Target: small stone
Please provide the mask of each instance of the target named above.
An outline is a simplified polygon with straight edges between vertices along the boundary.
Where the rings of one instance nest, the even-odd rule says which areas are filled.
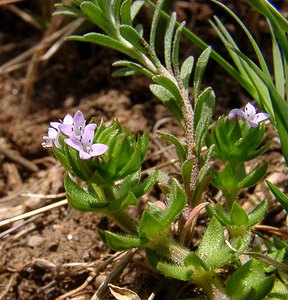
[[[43,238],[39,236],[33,236],[29,237],[29,238],[27,242],[27,245],[30,247],[37,247],[41,246],[43,242]]]
[[[68,234],[67,236],[67,240],[70,241],[73,239],[73,235],[72,234]]]

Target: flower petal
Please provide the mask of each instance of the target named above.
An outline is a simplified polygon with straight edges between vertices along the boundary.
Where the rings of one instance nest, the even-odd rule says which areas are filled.
[[[81,151],[80,149],[79,154],[80,159],[86,160],[91,158],[91,155],[88,153],[82,150]]]
[[[75,114],[73,119],[74,123],[74,131],[76,135],[81,135],[83,132],[85,128],[86,121],[83,114],[79,109]]]
[[[261,122],[269,118],[270,116],[269,114],[265,113],[260,113],[256,114],[256,115],[253,121],[260,123]]]
[[[65,143],[75,149],[79,151],[82,151],[83,150],[83,146],[80,141],[77,140],[72,138],[68,138],[64,140]]]
[[[67,114],[64,118],[62,123],[65,124],[69,125],[73,125],[73,117],[69,114]]]
[[[82,137],[82,141],[84,148],[88,147],[92,147],[91,146],[93,142],[95,129],[96,129],[96,124],[92,123],[90,124],[88,124],[85,128]]]
[[[230,120],[232,119],[239,118],[237,117],[245,119],[246,117],[245,112],[244,114],[243,110],[239,109],[232,109],[229,114],[228,116]]]
[[[43,136],[43,140],[42,144],[41,144],[43,148],[45,148],[52,147],[53,145],[53,139],[51,137],[47,136]]]
[[[56,129],[58,129],[59,125],[61,125],[61,123],[59,122],[50,122],[50,126]]]
[[[249,119],[246,120],[248,127],[249,130],[251,128],[249,127],[255,128],[259,126],[259,123],[252,120],[247,120]]]
[[[91,145],[91,150],[89,154],[93,157],[102,155],[103,154],[108,150],[108,146],[104,144],[98,143]]]
[[[70,137],[72,137],[74,135],[73,126],[66,124],[60,124],[59,127],[60,131],[64,134]]]
[[[252,104],[248,103],[247,104],[245,107],[245,110],[244,110],[246,117],[246,118],[250,118],[251,116],[255,116],[256,114],[256,109]]]

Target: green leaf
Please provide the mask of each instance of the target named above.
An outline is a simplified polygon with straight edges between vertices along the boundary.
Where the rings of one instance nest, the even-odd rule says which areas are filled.
[[[150,213],[146,211],[144,211],[142,215],[139,227],[139,234],[140,238],[149,238],[147,239],[152,240],[156,239],[165,232],[164,227],[160,221]]]
[[[144,131],[144,133],[142,135],[138,134],[137,139],[137,145],[141,159],[141,163],[144,160],[147,152],[149,140],[149,136],[147,131]]]
[[[116,37],[115,30],[106,17],[102,10],[96,5],[93,2],[89,1],[83,1],[80,6],[82,12],[94,23],[98,26],[111,37]]]
[[[124,0],[121,6],[120,12],[122,24],[126,24],[131,26],[132,25],[131,10],[131,0]]]
[[[248,225],[249,227],[253,226],[258,223],[263,219],[266,212],[268,208],[268,202],[266,201],[262,201],[253,211],[249,213],[248,218],[249,220]]]
[[[196,129],[198,124],[201,119],[205,118],[205,114],[211,115],[212,116],[214,111],[215,103],[215,95],[211,87],[208,87],[199,95],[197,101],[195,102],[194,113],[194,128]]]
[[[251,172],[242,180],[237,184],[237,186],[239,189],[244,188],[248,188],[255,185],[256,184],[265,176],[268,166],[268,164],[267,162],[260,166],[259,165]]]
[[[169,194],[167,198],[167,204],[166,208],[163,213],[160,220],[161,224],[162,224],[166,227],[168,227],[177,217],[182,211],[185,206],[186,202],[186,196],[180,185],[176,180],[177,179],[172,179],[171,189]]]
[[[156,170],[150,174],[145,180],[136,186],[131,189],[131,190],[135,195],[138,198],[149,192],[157,181],[158,177],[158,170]]]
[[[224,234],[224,230],[220,222],[214,217],[213,217],[209,224],[209,225],[199,245],[198,249],[196,253],[205,263],[208,267],[212,269],[219,268],[231,261],[233,255],[228,247],[225,242]]]
[[[218,1],[212,1],[222,7],[225,10],[233,17],[236,22],[240,25],[247,36],[254,50],[262,69],[267,75],[270,75],[270,73],[264,58],[262,54],[261,50],[257,44],[255,40],[249,30],[244,24],[241,20],[242,19],[238,18],[236,14],[224,4]]]
[[[288,197],[275,186],[275,185],[268,181],[266,181],[267,184],[270,190],[274,195],[277,200],[282,206],[286,211],[288,214]]]
[[[127,196],[127,195],[132,189],[133,188],[139,184],[141,176],[141,173],[139,169],[138,171],[125,177],[119,184],[115,189],[115,193],[116,199],[120,199]]]
[[[176,150],[177,154],[178,157],[181,162],[185,160],[186,160],[187,154],[187,145],[182,142],[176,137],[173,135],[169,133],[157,130],[156,133],[161,136],[161,138],[168,141],[174,145]]]
[[[91,171],[84,167],[83,170],[80,166],[80,163],[79,152],[75,149],[67,145],[65,145],[65,153],[67,158],[69,162],[69,165],[72,170],[74,175],[75,175],[80,179],[85,182],[92,176]]]
[[[126,236],[114,233],[107,231],[105,231],[105,241],[111,249],[112,249],[116,251],[120,251],[129,249],[134,248],[138,248],[142,246],[145,242],[145,241],[140,239],[136,237],[130,236]]]
[[[204,50],[198,59],[196,65],[194,77],[194,94],[195,102],[198,98],[199,92],[200,92],[200,88],[204,72],[206,68],[211,52],[211,48],[210,46]]]
[[[196,126],[195,135],[196,152],[200,157],[201,150],[207,135],[209,126],[211,121],[214,110],[215,104],[215,95],[213,91],[214,90],[210,90],[210,93],[208,93],[206,98],[204,102],[203,100],[203,105],[200,114],[200,119]]]
[[[136,205],[138,202],[137,198],[135,197],[134,193],[130,192],[128,192],[127,196],[123,199],[120,198],[112,202],[108,207],[109,210],[111,211],[116,210],[121,208],[122,209],[127,207],[131,205]]]
[[[71,179],[69,174],[66,174],[64,180],[64,185],[68,202],[74,209],[81,211],[94,211],[108,206],[109,203],[92,196],[86,192],[78,185]]]
[[[183,180],[185,188],[188,191],[190,191],[190,187],[191,179],[192,169],[194,164],[194,160],[190,159],[192,160],[186,160],[182,163],[181,168],[181,173]]]
[[[177,13],[173,12],[170,19],[169,20],[165,33],[164,42],[164,54],[166,67],[168,71],[172,74],[173,74],[172,64],[171,63],[172,45],[173,35],[175,27],[176,21],[176,14]]]
[[[174,97],[175,101],[177,104],[178,108],[180,108],[180,110],[183,106],[183,99],[181,94],[176,83],[169,78],[161,75],[157,75],[152,78],[154,82],[162,86],[168,90],[170,92],[171,92]]]
[[[121,43],[114,39],[103,34],[97,33],[89,33],[82,36],[71,35],[65,39],[69,41],[71,40],[76,41],[89,42],[93,43],[110,48],[114,49],[118,51],[126,54],[129,55],[129,52],[126,51],[126,49]]]
[[[159,262],[156,267],[158,271],[159,271],[166,276],[177,279],[178,280],[185,281],[189,281],[193,274],[193,272],[189,267],[185,267],[171,264],[163,262]]]
[[[183,81],[183,85],[185,89],[188,89],[189,87],[189,83],[190,77],[193,69],[194,61],[194,57],[192,56],[188,56],[184,61],[181,67],[180,74],[181,80]]]
[[[141,65],[134,62],[123,60],[122,60],[114,63],[113,64],[114,67],[127,67],[126,71],[127,70],[130,70],[130,73],[133,69],[134,73],[142,73],[146,75],[147,77],[151,78],[155,75],[146,68]],[[115,77],[115,73],[118,75],[116,72],[118,71],[115,72],[113,73]],[[128,75],[123,75],[126,76],[130,76]]]
[[[120,28],[120,32],[123,37],[137,49],[141,51],[144,54],[150,56],[151,52],[149,44],[145,41],[143,37],[141,37],[137,31],[132,27],[127,25],[121,25]]]
[[[238,203],[234,202],[231,211],[231,222],[233,225],[240,226],[247,226],[249,221],[247,213],[245,211]]]
[[[59,161],[65,168],[68,172],[73,173],[73,168],[72,170],[71,166],[69,162],[69,159],[67,157],[60,149],[55,146],[55,147],[51,148],[53,149],[53,152],[56,157]]]
[[[85,17],[85,16],[78,8],[71,6],[66,5],[61,3],[56,3],[55,6],[57,10],[53,14],[53,16],[62,15],[64,15],[72,17]]]
[[[138,171],[141,166],[141,158],[138,149],[135,149],[134,153],[132,155],[130,160],[126,164],[116,175],[118,179],[124,178],[126,176],[137,171]],[[117,159],[120,159],[121,156],[118,156]]]
[[[174,96],[169,90],[161,85],[156,84],[152,84],[149,86],[152,93],[165,105],[168,109],[177,119],[182,125],[184,121],[183,115],[181,110],[178,106]]]
[[[133,21],[140,10],[145,3],[145,0],[135,0],[137,1],[133,1],[131,8],[131,17],[132,21]]]
[[[157,29],[157,24],[158,26],[161,10],[165,1],[166,0],[160,0],[158,1],[157,1],[155,9],[153,16],[150,32],[150,38],[149,42],[151,47],[152,52],[155,53],[155,41]]]
[[[234,272],[232,276],[228,279],[227,289],[228,295],[231,299],[240,300],[248,300],[246,299],[260,300],[264,299],[273,287],[274,281],[274,275],[270,276],[265,274],[265,270],[263,267],[264,264],[258,261],[251,259]]]
[[[198,177],[197,180],[197,184],[201,184],[201,183],[208,174],[209,171],[213,165],[212,157],[215,146],[213,143],[208,149],[208,151],[203,165],[199,171]]]
[[[128,67],[123,67],[118,69],[112,73],[112,77],[128,77],[137,75],[140,72],[138,72],[134,69],[132,69]]]
[[[209,205],[205,207],[206,209],[206,211],[210,218],[214,217],[224,226],[230,226],[231,224],[230,216],[225,212],[223,207],[222,207],[220,203],[217,203],[215,208],[213,208]]]
[[[182,31],[184,26],[185,26],[185,22],[182,22],[175,32],[175,35],[173,43],[172,56],[172,62],[174,70],[175,76],[180,86],[182,83],[178,81],[181,79],[180,73],[179,54],[180,40]]]
[[[184,265],[187,267],[188,266],[192,266],[198,269],[205,269],[203,270],[208,271],[209,269],[205,263],[195,252],[191,252],[191,253],[187,255],[184,261]]]

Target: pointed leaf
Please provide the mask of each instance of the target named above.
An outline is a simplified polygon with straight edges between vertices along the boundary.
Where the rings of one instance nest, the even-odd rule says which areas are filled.
[[[108,206],[109,203],[105,202],[104,201],[91,196],[91,195],[86,192],[70,178],[69,174],[66,174],[64,180],[64,185],[68,202],[74,209],[81,211],[94,211]]]
[[[142,246],[145,242],[142,240],[136,237],[131,236],[127,236],[114,233],[107,231],[105,231],[105,240],[109,247],[114,250],[116,251],[120,251],[129,249],[134,248],[138,248]]]
[[[165,232],[163,232],[164,227],[160,221],[150,213],[146,211],[144,211],[142,215],[142,216],[139,227],[139,234],[140,238],[156,239],[158,237]]]
[[[182,125],[183,123],[183,115],[181,110],[178,106],[174,96],[169,90],[161,85],[156,84],[152,84],[149,86],[152,93],[165,105],[168,109],[177,119]]]
[[[263,269],[263,263],[257,261],[253,259],[251,259],[234,272],[228,281],[227,288],[228,296],[232,299],[243,300],[250,299],[257,300],[261,300],[265,298],[269,292],[273,287],[275,277],[270,275],[270,276],[265,274],[265,269]]]
[[[185,267],[171,264],[163,262],[159,262],[156,267],[158,271],[159,271],[166,276],[174,278],[178,280],[185,281],[189,281],[193,274],[193,272],[189,267]]]
[[[202,53],[198,59],[196,65],[194,77],[194,95],[195,101],[197,101],[200,90],[200,88],[203,76],[211,53],[211,47],[207,47]]]
[[[173,12],[170,19],[166,29],[164,40],[164,50],[165,62],[167,70],[172,74],[173,74],[172,66],[171,62],[172,46],[173,34],[175,29],[176,19],[176,14],[177,13]]]
[[[278,201],[286,211],[288,214],[288,196],[287,196],[276,187],[275,185],[268,181],[266,181],[267,184],[270,190],[274,195]]]
[[[115,36],[115,32],[113,26],[111,26],[111,25],[103,12],[97,5],[90,1],[83,1],[80,6],[82,11],[92,22],[98,26],[105,32],[112,37]]]
[[[209,224],[209,225],[199,245],[198,249],[196,253],[205,263],[208,267],[212,269],[221,267],[231,261],[233,255],[228,247],[225,242],[224,234],[224,230],[222,226],[218,220],[214,216]]]
[[[265,176],[268,166],[268,164],[267,162],[260,166],[259,165],[242,180],[237,184],[237,185],[239,189],[244,188],[248,188],[255,185],[256,184]]]
[[[137,1],[133,1],[131,8],[131,17],[132,21],[133,21],[140,10],[145,3],[145,0],[135,0]]]
[[[175,146],[177,154],[180,160],[180,161],[184,161],[186,159],[187,155],[187,146],[176,137],[173,135],[169,133],[157,130],[156,133],[161,136],[164,140],[166,140],[170,142]]]
[[[176,180],[177,179],[172,179],[171,190],[167,198],[167,204],[166,208],[161,217],[160,222],[166,227],[168,227],[177,217],[182,211],[185,206],[186,202],[186,196],[180,185]]]
[[[120,10],[122,24],[126,24],[131,26],[132,25],[131,12],[131,0],[124,0],[121,6],[121,12]]]
[[[234,202],[231,211],[231,222],[233,225],[240,226],[247,226],[248,224],[248,216],[244,209],[238,204],[239,203]]]
[[[183,99],[176,82],[173,81],[169,78],[161,75],[157,75],[152,78],[154,82],[162,86],[167,89],[167,90],[173,94],[175,101],[180,109],[183,107]]]
[[[138,73],[142,73],[146,75],[147,77],[151,78],[155,75],[147,69],[141,65],[134,62],[122,60],[114,63],[113,64],[114,67],[127,67],[128,71],[130,68],[131,72],[132,70]],[[114,74],[116,73],[117,71],[112,74]]]
[[[261,222],[264,217],[265,213],[267,212],[268,206],[268,202],[266,201],[262,201],[253,211],[249,213],[248,217],[249,219],[248,226],[253,226],[258,223]]]
[[[180,74],[181,80],[182,78],[183,84],[185,89],[188,89],[189,85],[189,83],[190,77],[193,69],[194,61],[194,57],[192,56],[190,56],[186,58],[181,67]]]

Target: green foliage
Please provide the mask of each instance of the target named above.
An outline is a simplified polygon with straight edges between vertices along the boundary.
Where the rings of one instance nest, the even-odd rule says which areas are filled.
[[[288,211],[288,197],[275,186],[275,185],[268,181],[266,181],[267,184],[270,190],[283,207],[286,211],[287,213]]]
[[[228,44],[227,48],[236,68],[233,67],[189,32],[189,37],[201,45],[204,51],[196,62],[193,77],[194,58],[190,56],[180,62],[179,56],[181,35],[188,32],[184,23],[178,24],[175,12],[168,18],[162,41],[158,37],[159,22],[163,14],[164,0],[157,1],[149,35],[144,34],[142,24],[135,25],[135,18],[145,1],[151,5],[151,1],[111,0],[73,0],[74,6],[58,5],[58,9],[67,14],[87,18],[100,28],[100,32],[92,32],[79,36],[73,36],[68,39],[94,43],[117,50],[125,55],[126,59],[115,62],[113,66],[120,67],[113,76],[127,76],[142,73],[151,79],[150,90],[168,109],[184,129],[184,140],[165,132],[156,132],[164,139],[174,145],[179,161],[182,179],[153,169],[144,179],[142,168],[148,145],[148,133],[133,135],[116,121],[107,127],[102,121],[95,131],[94,142],[107,145],[108,149],[103,155],[84,161],[80,159],[77,151],[64,143],[64,136],[60,136],[61,149],[54,149],[55,155],[69,173],[65,177],[65,188],[70,206],[82,211],[97,211],[108,217],[112,217],[124,232],[100,232],[103,242],[116,251],[143,247],[153,267],[166,276],[193,283],[200,287],[209,299],[213,299],[215,293],[231,299],[264,299],[273,288],[275,267],[277,263],[285,271],[283,260],[288,246],[276,240],[267,247],[269,251],[279,253],[271,256],[256,252],[246,252],[250,260],[244,264],[236,257],[248,249],[252,233],[251,227],[262,221],[267,209],[267,202],[263,201],[251,212],[247,213],[237,200],[240,190],[256,184],[266,175],[267,163],[256,166],[248,172],[245,167],[245,163],[261,155],[268,149],[268,145],[261,145],[265,129],[263,124],[255,128],[248,128],[245,122],[230,120],[224,117],[219,118],[210,131],[215,105],[215,94],[210,87],[202,89],[202,81],[210,56],[223,65],[256,99],[262,108],[268,111],[282,139],[287,131],[287,119],[286,105],[279,113],[286,90],[284,78],[288,69],[284,43],[280,28],[276,23],[286,24],[286,20],[281,18],[271,7],[249,1],[258,10],[269,19],[272,35],[275,71],[275,83],[272,79],[260,49],[245,26],[237,17],[221,4],[241,26],[248,36],[259,62],[260,67],[244,55],[219,19],[215,17],[213,25],[223,42]],[[201,203],[210,183],[224,194],[225,202],[223,207],[220,202],[213,208],[207,205],[206,210],[211,219],[196,251],[185,248],[187,240],[191,237],[188,245],[192,244],[193,237],[188,235],[193,231],[199,212],[207,203]],[[167,202],[149,202],[144,210],[139,210],[133,219],[127,212],[127,207],[138,204],[139,198],[150,191],[157,182]],[[284,208],[288,198],[269,183],[270,188]],[[214,167],[214,157],[223,163],[218,172]],[[189,87],[192,76],[194,101],[190,100]],[[164,56],[158,56],[159,43],[163,42]],[[228,287],[217,273],[222,270]]]
[[[233,274],[228,281],[227,286],[227,291],[230,298],[234,300],[238,300],[251,299],[260,300],[265,298],[273,287],[275,278],[273,275],[267,275],[266,272],[267,267],[265,264],[254,259],[253,258],[236,270]]]
[[[231,262],[233,255],[231,251],[225,243],[224,233],[224,229],[221,224],[216,218],[212,218],[206,231],[200,243],[197,251],[197,255],[202,259],[207,267],[212,269],[219,268]]]
[[[109,204],[105,199],[97,198],[93,196],[86,192],[70,178],[69,174],[66,174],[65,177],[64,184],[66,192],[66,194],[68,202],[74,209],[82,211],[94,211],[98,209],[101,209],[108,206]]]

